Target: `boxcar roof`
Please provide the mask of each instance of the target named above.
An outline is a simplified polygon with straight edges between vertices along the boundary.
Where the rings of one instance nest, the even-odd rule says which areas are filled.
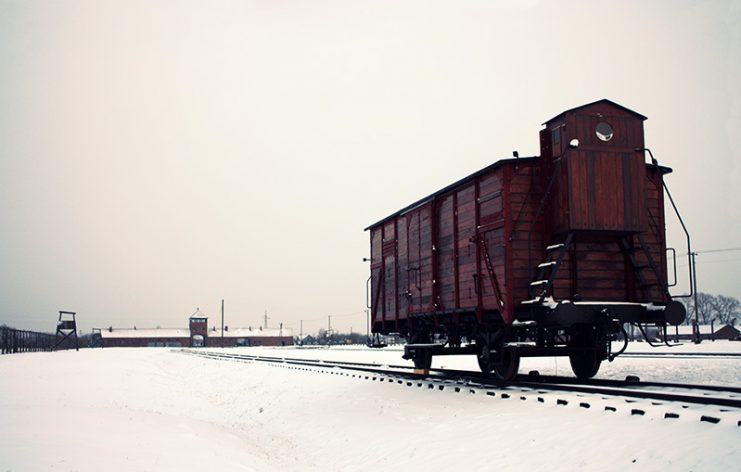
[[[543,123],[544,125],[553,121],[568,113],[574,112],[574,111],[593,106],[597,104],[605,103],[622,110],[630,113],[634,115],[643,120],[647,120],[647,117],[630,109],[612,101],[608,99],[602,99],[567,110],[562,112],[550,119]]]
[[[437,191],[432,194],[413,203],[369,226],[364,229],[366,231],[386,222],[387,221],[420,206],[453,189],[463,184],[473,180],[478,176],[509,163],[520,162],[529,162],[537,160],[538,156],[533,157],[513,158],[501,159],[486,167],[455,182]]]
[[[512,158],[502,159],[441,189],[427,196],[370,225],[363,230],[366,231],[381,225],[390,220],[406,213],[435,199],[439,196],[444,194],[474,179],[479,176],[506,164],[513,164],[516,162],[532,162],[538,160],[539,156],[532,157]],[[668,167],[657,165],[662,174],[672,173],[672,169]],[[645,164],[648,166],[652,166],[652,164]]]

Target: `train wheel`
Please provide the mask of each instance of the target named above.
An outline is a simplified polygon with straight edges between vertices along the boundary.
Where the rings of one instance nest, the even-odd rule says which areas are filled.
[[[489,374],[494,368],[493,363],[494,359],[490,352],[490,349],[488,345],[484,343],[482,343],[479,348],[477,355],[477,359],[480,370],[485,374]]]
[[[485,374],[489,374],[493,371],[497,378],[504,380],[512,380],[517,374],[519,368],[520,358],[516,350],[509,348],[503,348],[501,353],[492,354],[488,344],[482,343],[478,351],[477,359],[480,370]]]
[[[602,338],[597,327],[587,325],[578,327],[576,331],[571,334],[570,346],[583,349],[569,355],[570,363],[573,371],[577,378],[586,379],[593,377],[599,370],[603,357],[599,346],[603,344]]]
[[[584,379],[592,378],[599,370],[601,363],[601,359],[599,358],[597,350],[592,351],[587,351],[576,354],[573,354],[569,356],[571,366],[573,371],[577,378]]]
[[[507,381],[514,379],[519,369],[520,357],[516,350],[511,348],[504,348],[499,362],[494,365],[494,373],[499,379]]]

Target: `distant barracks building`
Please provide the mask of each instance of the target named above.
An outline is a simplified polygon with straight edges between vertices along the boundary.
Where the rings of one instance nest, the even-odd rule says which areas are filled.
[[[724,325],[699,325],[698,328],[701,340],[737,340],[741,339],[741,332],[735,326],[726,324]],[[691,325],[682,325],[675,327],[669,327],[667,333],[668,337],[673,338],[677,341],[684,340],[694,340],[693,330]]]
[[[170,329],[166,328],[146,329],[131,329],[109,328],[100,330],[100,347],[222,347],[222,333],[220,328],[208,329],[208,319],[204,316],[191,316],[189,320],[189,329]],[[276,346],[293,345],[292,329],[283,328],[279,329],[271,328],[244,328],[230,329],[226,327],[223,334],[223,347],[250,346]]]

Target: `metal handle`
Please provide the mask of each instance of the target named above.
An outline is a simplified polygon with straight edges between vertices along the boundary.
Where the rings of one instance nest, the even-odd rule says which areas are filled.
[[[372,276],[369,276],[366,283],[366,308],[370,309],[371,308],[370,299],[370,294],[371,286],[370,288],[371,280]]]
[[[667,287],[673,287],[677,285],[677,271],[676,254],[676,250],[670,247],[665,250],[672,253],[673,271],[673,281],[671,284],[667,284]]]

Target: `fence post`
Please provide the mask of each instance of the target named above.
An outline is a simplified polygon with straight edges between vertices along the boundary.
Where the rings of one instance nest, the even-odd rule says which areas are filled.
[[[6,354],[23,352],[50,351],[54,349],[55,337],[53,334],[22,330],[5,327],[0,327],[0,354]]]

